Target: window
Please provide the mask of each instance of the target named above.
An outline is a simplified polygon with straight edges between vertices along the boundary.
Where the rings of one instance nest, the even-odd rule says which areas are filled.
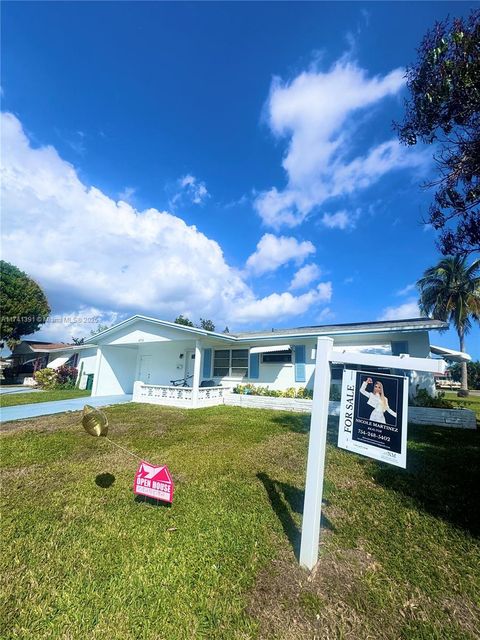
[[[213,377],[224,377],[228,376],[239,377],[246,377],[248,372],[248,349],[235,349],[231,350],[215,350],[214,355]]]
[[[269,363],[292,363],[292,350],[286,351],[279,351],[266,353],[262,354],[262,363],[268,364]]]

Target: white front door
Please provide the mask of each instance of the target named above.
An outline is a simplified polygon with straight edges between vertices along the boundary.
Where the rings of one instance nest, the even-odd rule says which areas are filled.
[[[190,376],[194,377],[193,376],[194,370],[195,356],[195,352],[193,351],[187,351],[186,354],[186,364],[185,373],[189,386],[193,385],[192,384],[192,378]]]
[[[151,375],[151,371],[152,355],[142,355],[140,359],[139,374],[139,380],[142,382],[147,384],[150,383]]]

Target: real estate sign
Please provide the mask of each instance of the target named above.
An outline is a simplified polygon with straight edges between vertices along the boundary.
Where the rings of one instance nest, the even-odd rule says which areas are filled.
[[[407,377],[346,369],[343,374],[338,443],[341,448],[400,467],[406,468],[407,420],[408,416],[408,381]]]
[[[141,461],[135,476],[133,489],[136,495],[142,495],[163,501],[171,503],[173,499],[174,484],[167,466],[155,466],[145,461]]]

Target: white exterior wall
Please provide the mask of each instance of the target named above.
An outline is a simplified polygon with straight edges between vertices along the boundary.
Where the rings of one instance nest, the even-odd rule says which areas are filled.
[[[184,377],[187,364],[186,351],[195,351],[195,341],[177,341],[166,342],[144,343],[139,346],[135,374],[135,380],[139,380],[147,384],[160,385],[170,385],[172,380],[177,380]],[[149,361],[150,379],[146,380],[141,380],[141,362],[142,356],[151,356]],[[191,379],[188,386],[192,386]],[[142,369],[145,371],[145,364]],[[183,354],[183,358],[179,357]]]
[[[84,390],[86,388],[87,380],[87,375],[95,373],[96,358],[97,350],[95,347],[90,349],[86,349],[79,352],[79,359],[77,364],[77,368],[79,373],[79,379],[77,380],[80,389]]]
[[[294,358],[292,363],[263,363],[260,353],[259,375],[258,379],[234,377],[213,378],[217,384],[225,386],[232,386],[249,383],[260,386],[267,386],[273,390],[284,390],[290,387],[298,388],[305,387],[312,390],[313,386],[315,363],[314,351],[316,347],[316,339],[294,340],[289,342],[287,338],[278,341],[278,344],[305,345],[306,352],[305,371],[305,382],[296,382]],[[378,348],[386,355],[392,355],[391,342],[408,342],[407,352],[413,357],[429,357],[430,345],[427,330],[418,332],[408,332],[368,334],[351,334],[334,337],[334,348],[347,347],[351,350],[360,351]],[[426,388],[431,395],[435,395],[435,385],[433,375],[428,373],[411,372],[411,394],[415,393],[417,384],[421,388]],[[230,348],[247,348],[240,344]],[[258,342],[247,347],[258,346]]]
[[[215,377],[211,376],[215,383],[223,386],[234,387],[238,384],[252,384],[260,386],[267,386],[273,390],[284,390],[290,387],[299,388],[306,387],[313,388],[313,376],[315,365],[315,358],[312,359],[312,349],[314,349],[316,344],[316,339],[299,340],[291,341],[284,339],[277,342],[278,344],[305,345],[306,349],[306,362],[305,366],[306,374],[306,382],[295,382],[295,371],[294,356],[291,363],[263,363],[261,353],[259,364],[259,377],[255,379],[251,379],[248,377],[233,377],[228,376],[222,377]],[[254,346],[259,346],[259,342],[249,345],[238,344],[221,346],[217,345],[212,347],[213,351],[216,349],[249,349]],[[214,355],[212,352],[212,373],[213,371],[213,361]]]
[[[133,393],[133,386],[137,363],[137,347],[121,347],[103,346],[100,350],[100,354],[95,373],[97,380],[94,379],[94,383],[92,395],[97,396],[128,394]]]

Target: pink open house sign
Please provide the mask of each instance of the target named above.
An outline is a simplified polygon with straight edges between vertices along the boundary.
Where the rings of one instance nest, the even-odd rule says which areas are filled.
[[[173,481],[167,466],[155,466],[143,460],[140,464],[135,476],[133,489],[136,495],[142,495],[166,502],[172,503],[173,499],[174,485]]]

